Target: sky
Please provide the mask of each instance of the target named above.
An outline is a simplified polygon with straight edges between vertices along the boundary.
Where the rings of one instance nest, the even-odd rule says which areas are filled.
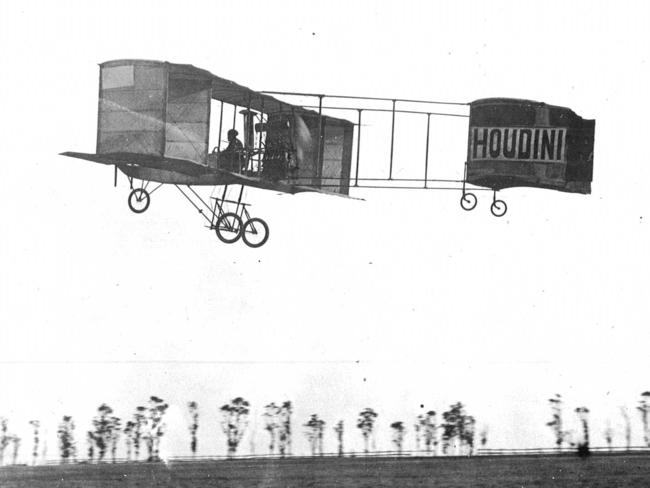
[[[642,442],[640,417],[635,410],[641,392],[650,389],[647,314],[649,242],[646,184],[650,171],[646,152],[649,73],[647,20],[650,10],[646,2],[473,1],[183,2],[1,2],[0,15],[0,106],[2,110],[0,157],[0,414],[24,440],[20,458],[30,455],[28,419],[42,419],[50,458],[56,458],[56,425],[63,415],[74,415],[80,440],[101,402],[110,404],[123,419],[153,394],[170,402],[163,453],[167,456],[189,454],[186,402],[196,400],[200,407],[199,454],[225,454],[225,436],[220,432],[218,408],[236,395],[249,399],[254,412],[241,451],[266,452],[260,415],[267,402],[294,402],[295,451],[306,454],[307,442],[299,427],[314,412],[326,420],[326,450],[335,451],[334,423],[344,419],[346,448],[362,449],[362,438],[353,426],[358,412],[368,406],[378,411],[377,448],[390,449],[390,423],[401,419],[407,426],[406,447],[414,447],[414,416],[431,409],[441,412],[459,400],[488,432],[488,448],[552,447],[548,398],[561,392],[568,426],[577,430],[576,406],[591,409],[592,444],[603,445],[606,425],[614,427],[614,443],[624,445],[622,405],[631,411],[634,445]],[[596,119],[593,192],[588,196],[522,188],[500,192],[510,211],[499,220],[489,214],[490,195],[481,193],[477,209],[468,213],[459,208],[460,192],[355,190],[351,199],[309,194],[290,196],[257,189],[247,192],[254,213],[270,223],[270,241],[258,250],[221,244],[173,187],[158,189],[146,214],[134,215],[127,208],[128,184],[123,176],[113,188],[113,169],[57,155],[64,151],[94,152],[96,139],[98,62],[123,58],[141,58],[193,64],[254,89],[458,101],[500,96],[537,100],[569,107],[582,117]],[[461,178],[466,148],[466,119],[435,119],[432,134],[431,170],[440,177]],[[422,124],[404,119],[396,134],[396,169],[400,176],[421,167]],[[389,139],[384,120],[364,120],[364,169],[380,172]]]

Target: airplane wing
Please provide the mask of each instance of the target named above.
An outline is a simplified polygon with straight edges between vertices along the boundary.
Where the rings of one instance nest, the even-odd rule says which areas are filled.
[[[351,197],[348,195],[326,190],[315,186],[299,185],[293,184],[287,180],[273,180],[250,176],[234,172],[216,169],[212,171],[222,174],[235,184],[239,184],[257,188],[277,191],[283,193],[293,194],[305,192],[311,192],[324,194],[357,200],[365,200],[361,198]]]
[[[198,176],[206,172],[206,167],[188,160],[169,158],[159,156],[133,153],[121,153],[99,154],[72,152],[64,152],[59,155],[86,160],[102,164],[113,165],[120,167],[139,166],[147,168],[166,170],[172,170],[188,176]]]
[[[72,152],[64,152],[60,155],[91,161],[97,163],[116,166],[124,171],[128,176],[143,177],[137,173],[142,168],[153,170],[159,178],[164,172],[166,177],[171,176],[172,180],[152,178],[153,181],[172,183],[196,185],[208,185],[237,184],[291,194],[306,192],[319,193],[341,197],[363,200],[317,187],[306,185],[297,185],[288,180],[274,180],[266,178],[256,177],[225,170],[207,167],[185,160],[130,153],[121,153],[99,154]],[[173,176],[174,172],[180,175]]]

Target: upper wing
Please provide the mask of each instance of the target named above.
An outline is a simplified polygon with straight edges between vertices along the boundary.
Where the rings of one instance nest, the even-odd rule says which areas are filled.
[[[198,176],[206,173],[206,167],[187,160],[168,158],[152,155],[129,153],[121,153],[99,154],[72,152],[64,152],[59,154],[61,155],[86,160],[107,165],[128,166],[139,166],[147,168],[175,171],[190,176]]]

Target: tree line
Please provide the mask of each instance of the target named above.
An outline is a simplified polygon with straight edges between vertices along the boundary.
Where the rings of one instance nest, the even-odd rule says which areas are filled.
[[[565,428],[564,415],[564,402],[561,394],[556,394],[548,400],[552,414],[552,418],[546,425],[552,429],[555,440],[556,449],[560,450],[565,447],[577,448],[579,455],[588,455],[590,446],[589,409],[584,406],[575,407],[574,411],[577,416],[579,427],[577,432]],[[644,446],[650,447],[650,390],[642,393],[636,409],[640,415],[644,442]],[[627,407],[620,407],[620,414],[623,421],[625,443],[626,449],[630,450],[632,430],[630,414]],[[613,445],[614,431],[608,419],[603,435],[607,447],[612,451]]]
[[[123,419],[115,415],[114,410],[106,403],[100,404],[91,422],[91,429],[85,432],[86,450],[79,453],[75,421],[72,416],[64,415],[57,427],[58,448],[61,463],[84,461],[91,462],[116,462],[119,442],[123,439],[127,461],[160,461],[160,442],[166,432],[167,426],[164,420],[169,406],[164,400],[156,396],[151,396],[146,404],[136,407],[130,418]],[[440,444],[440,454],[473,453],[474,447],[475,419],[465,412],[465,407],[460,402],[450,406],[449,410],[442,414],[442,422],[438,424],[436,411],[431,411],[416,417],[413,427],[418,451],[422,445],[425,452],[432,455],[436,453]],[[293,405],[290,401],[265,404],[262,416],[264,428],[268,435],[268,454],[284,457],[292,455],[292,427]],[[242,397],[237,397],[220,407],[221,420],[220,425],[225,437],[228,456],[236,455],[248,426],[251,412],[250,403]],[[326,422],[315,412],[302,424],[311,454],[315,456],[323,454]],[[356,426],[363,440],[365,454],[375,450],[374,437],[379,414],[371,407],[359,411]],[[19,437],[8,433],[8,420],[0,417],[0,466],[10,445],[14,447],[11,452],[13,464],[16,462],[21,441]],[[187,405],[190,453],[194,456],[198,453],[199,404],[191,400]],[[403,450],[407,427],[404,421],[395,421],[390,424],[394,449],[400,454]],[[41,422],[33,419],[30,423],[33,433],[31,463],[36,465],[41,442]],[[345,424],[342,419],[331,427],[336,436],[338,455],[343,456]],[[482,433],[482,444],[486,443],[486,436]]]
[[[126,459],[130,461],[160,461],[160,443],[167,430],[165,418],[169,405],[158,396],[151,396],[146,404],[137,407],[128,419],[120,419],[108,404],[100,404],[91,422],[91,429],[85,432],[86,452],[78,453],[76,429],[72,416],[64,415],[56,428],[61,463],[85,460],[89,462],[116,462],[119,441],[124,440]],[[483,428],[477,433],[475,418],[467,413],[464,405],[457,401],[439,416],[433,409],[417,416],[410,428],[403,420],[390,423],[392,445],[397,453],[403,453],[405,438],[411,428],[417,451],[432,455],[474,454],[477,441],[483,448],[487,442],[487,429]],[[564,427],[564,401],[559,393],[548,400],[553,417],[546,425],[552,429],[557,449],[567,446],[576,447],[581,454],[588,454],[590,442],[589,409],[583,406],[574,408],[580,427],[577,433]],[[262,416],[264,428],[268,435],[268,453],[283,457],[292,455],[292,426],[293,404],[289,401],[265,404]],[[250,403],[242,397],[236,397],[220,407],[221,429],[225,435],[228,456],[236,455],[248,426],[251,413]],[[364,454],[375,450],[375,434],[379,413],[368,406],[359,412],[355,426],[363,440]],[[324,454],[324,440],[327,423],[315,412],[302,425],[312,456]],[[5,462],[5,456],[16,463],[21,443],[19,436],[9,432],[9,421],[0,416],[0,466]],[[190,453],[194,456],[198,453],[199,404],[191,400],[187,406]],[[644,444],[650,447],[650,390],[642,393],[637,407],[643,427]],[[41,421],[31,419],[32,442],[31,463],[36,464],[41,442]],[[344,453],[344,435],[347,427],[342,419],[332,425],[337,444],[337,452],[341,457]],[[621,413],[625,425],[624,432],[627,448],[631,445],[631,420],[628,410],[622,406]],[[608,447],[612,448],[613,432],[609,423],[603,434]]]

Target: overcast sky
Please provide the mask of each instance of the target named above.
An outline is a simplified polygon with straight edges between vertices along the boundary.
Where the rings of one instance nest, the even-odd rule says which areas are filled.
[[[412,424],[416,415],[460,400],[489,432],[489,447],[553,446],[548,398],[556,392],[565,395],[567,423],[575,429],[574,407],[585,405],[592,411],[592,443],[602,445],[607,421],[615,428],[615,444],[624,445],[621,405],[631,409],[634,444],[642,443],[640,417],[634,409],[641,392],[650,389],[647,310],[649,257],[647,129],[649,70],[647,21],[650,11],[646,2],[461,2],[268,2],[133,1],[1,2],[0,16],[0,104],[2,116],[0,154],[0,355],[0,413],[23,438],[22,457],[31,449],[26,421],[39,417],[48,431],[48,457],[56,457],[56,424],[63,414],[73,414],[80,432],[87,429],[99,403],[108,402],[123,419],[154,393],[172,403],[164,454],[188,454],[185,402],[196,399],[201,409],[200,454],[224,454],[226,441],[218,426],[217,408],[235,395],[251,400],[256,418],[266,402],[294,401],[296,451],[305,453],[308,446],[298,426],[317,412],[327,421],[326,450],[336,450],[332,427],[339,418],[347,422],[346,448],[360,449],[363,442],[353,427],[357,412],[368,406],[378,411],[377,447],[390,449],[390,423],[400,419],[408,425],[406,448],[413,448]],[[510,210],[502,220],[490,216],[487,192],[472,213],[459,209],[459,192],[353,191],[354,200],[317,195],[291,196],[256,190],[247,192],[254,213],[269,221],[272,236],[260,250],[221,244],[173,187],[157,191],[146,214],[133,215],[125,204],[129,189],[125,177],[113,189],[111,168],[57,156],[63,151],[95,152],[98,63],[119,58],[141,58],[193,64],[254,89],[461,101],[497,96],[532,99],[572,108],[578,115],[596,120],[593,194],[586,196],[531,189],[513,189],[500,193]],[[435,176],[461,177],[466,147],[466,119],[437,119],[431,142]],[[407,124],[396,149],[398,170],[407,173],[415,162],[405,148],[423,147],[422,129]],[[379,130],[380,122],[368,121],[367,155],[387,145],[390,134]],[[258,417],[252,445],[264,453],[265,436]],[[252,448],[248,437],[241,450]]]

